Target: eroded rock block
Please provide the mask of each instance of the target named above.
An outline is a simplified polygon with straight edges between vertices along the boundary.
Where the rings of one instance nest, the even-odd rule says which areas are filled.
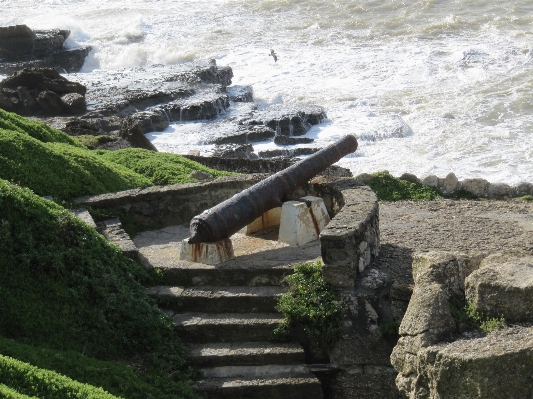
[[[483,260],[479,269],[472,273],[466,280],[466,296],[474,305],[477,310],[481,311],[488,317],[502,317],[511,322],[533,322],[533,255],[499,254],[491,256]]]

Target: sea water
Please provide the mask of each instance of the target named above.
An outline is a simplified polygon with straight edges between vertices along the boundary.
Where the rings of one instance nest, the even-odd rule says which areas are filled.
[[[359,136],[359,150],[338,163],[356,173],[386,170],[396,175],[408,172],[420,176],[435,174],[442,177],[453,171],[459,179],[481,177],[493,182],[517,183],[523,181],[533,182],[533,3],[529,0],[506,1],[500,0],[417,0],[409,1],[387,0],[124,0],[0,0],[0,25],[26,24],[33,29],[61,28],[72,30],[67,46],[91,45],[93,49],[82,71],[87,81],[96,70],[109,70],[157,64],[171,65],[196,60],[216,59],[218,65],[232,66],[234,73],[233,85],[253,85],[255,99],[261,109],[274,104],[315,104],[326,108],[328,120],[312,129],[306,136],[315,138],[314,146],[322,147],[348,133]],[[185,153],[191,148],[210,149],[202,145],[201,124],[172,124],[167,131],[147,135],[160,150]],[[256,151],[275,147],[274,143],[257,143]],[[278,54],[278,62],[268,55],[271,48]]]

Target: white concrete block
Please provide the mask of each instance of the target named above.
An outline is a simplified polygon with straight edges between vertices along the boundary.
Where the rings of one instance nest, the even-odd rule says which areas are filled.
[[[181,242],[180,253],[180,259],[210,265],[214,265],[222,263],[235,258],[232,242],[229,238],[212,243],[203,243],[189,244],[187,238]]]
[[[292,246],[299,246],[318,239],[319,233],[316,228],[309,208],[305,202],[293,201],[283,202],[278,240],[287,243]]]
[[[259,231],[264,230],[270,227],[277,226],[280,224],[281,213],[282,209],[280,206],[275,208],[271,209],[256,219],[246,227],[246,234],[251,234]]]
[[[327,212],[323,199],[319,197],[309,196],[305,196],[300,199],[310,204],[310,209],[312,216],[316,222],[318,229],[319,234],[327,225],[330,221],[330,218]]]

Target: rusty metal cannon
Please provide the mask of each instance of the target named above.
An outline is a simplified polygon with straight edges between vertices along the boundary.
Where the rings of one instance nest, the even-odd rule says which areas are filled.
[[[190,226],[191,238],[187,241],[191,244],[203,242],[215,242],[229,237],[267,211],[282,205],[283,200],[303,184],[349,153],[356,151],[358,145],[356,137],[348,134],[336,142],[308,157],[258,183],[225,201],[205,211],[191,220]]]

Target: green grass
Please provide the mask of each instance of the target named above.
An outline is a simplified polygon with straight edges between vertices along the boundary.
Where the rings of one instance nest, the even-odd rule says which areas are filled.
[[[189,178],[189,174],[194,171],[201,170],[212,174],[215,178],[225,176],[233,175],[235,173],[214,170],[176,154],[163,153],[159,153],[143,149],[133,148],[114,151],[95,151],[101,158],[123,166],[133,171],[150,179],[154,185],[162,185],[194,182],[197,180]]]
[[[376,193],[379,200],[384,201],[415,200],[433,200],[438,198],[442,198],[442,196],[436,188],[423,185],[396,178],[389,174],[384,172],[377,172],[373,174],[372,173],[373,179],[366,184]]]
[[[154,302],[147,296],[141,283],[150,277],[143,267],[123,256],[119,248],[110,244],[85,223],[60,206],[37,196],[30,191],[0,179],[0,314],[2,318],[0,325],[0,335],[25,343],[62,350],[70,350],[103,360],[119,360],[134,363],[154,380],[158,391],[174,392],[175,397],[194,397],[187,381],[190,377],[185,362],[185,349],[174,332],[171,320],[158,309]],[[167,377],[174,372],[177,382]]]
[[[473,303],[466,301],[452,301],[450,304],[450,309],[460,332],[476,330],[480,330],[486,332],[496,331],[506,327],[506,323],[504,317],[496,318],[488,318],[481,312],[475,309]]]
[[[313,263],[306,263],[295,266],[294,273],[286,278],[289,288],[287,292],[282,295],[277,306],[278,311],[284,313],[284,320],[274,331],[273,340],[284,340],[290,335],[292,324],[301,322],[312,346],[319,348],[335,341],[341,333],[339,297],[335,290],[323,280],[321,273],[322,266],[320,262]]]
[[[519,198],[522,200],[525,201],[533,201],[533,196],[531,195],[525,195]]]
[[[116,399],[117,397],[110,394],[100,388],[78,382],[53,371],[42,369],[9,357],[0,355],[0,380],[4,386],[8,387],[19,394],[41,398],[60,399]]]

